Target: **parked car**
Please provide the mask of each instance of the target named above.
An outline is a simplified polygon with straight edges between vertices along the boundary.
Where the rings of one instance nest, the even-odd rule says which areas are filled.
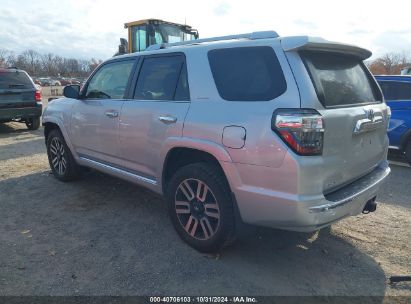
[[[41,86],[41,81],[37,78],[32,78],[32,81],[37,85]]]
[[[99,66],[89,78],[81,91],[77,85],[65,86],[64,97],[53,101],[44,112],[43,118],[49,163],[54,176],[63,182],[78,178],[84,165],[141,185],[165,196],[173,225],[182,239],[199,251],[216,251],[233,240],[238,226],[244,223],[297,231],[314,231],[349,216],[375,211],[377,194],[381,183],[390,172],[386,158],[388,147],[387,129],[389,117],[380,89],[363,62],[372,53],[362,48],[309,37],[280,37],[274,31],[248,34],[151,47],[145,52],[113,57]]]
[[[399,150],[405,154],[407,160],[411,165],[411,76],[389,75],[382,75],[380,76],[375,76],[380,86],[385,97],[386,101],[392,112],[388,132],[390,148],[393,149]]]
[[[411,66],[407,66],[400,70],[401,75],[411,75]]]
[[[24,122],[31,131],[39,128],[42,111],[41,91],[39,90],[25,71],[15,68],[2,69],[0,71],[0,123],[13,121]]]
[[[60,81],[56,80],[57,79],[45,78],[39,78],[40,84],[42,86],[59,86],[61,85]]]
[[[50,86],[61,86],[61,82],[58,80],[54,79],[50,79]]]
[[[71,80],[71,84],[80,85],[81,83],[82,82],[77,79],[73,78]]]
[[[61,78],[57,80],[60,82],[60,85],[64,86],[72,84],[71,80],[67,78]]]

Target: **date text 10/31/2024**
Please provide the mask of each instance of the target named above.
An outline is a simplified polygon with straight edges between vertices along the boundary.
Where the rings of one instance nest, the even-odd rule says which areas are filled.
[[[174,296],[157,296],[159,297],[154,296],[149,298],[149,303],[258,303],[258,300],[254,297],[239,296],[229,297],[222,296],[218,297],[206,296],[187,297],[183,296],[182,297]]]

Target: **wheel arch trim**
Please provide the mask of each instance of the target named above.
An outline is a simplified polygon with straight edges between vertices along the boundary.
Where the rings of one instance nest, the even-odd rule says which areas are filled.
[[[57,125],[59,129],[63,136],[63,137],[73,156],[76,160],[78,159],[78,155],[76,153],[70,140],[69,134],[68,133],[61,119],[51,116],[46,116],[48,117],[43,117],[42,121],[42,125],[45,126],[48,124],[53,124]],[[45,140],[47,140],[46,137]]]
[[[160,158],[162,162],[158,168],[157,174],[160,188],[162,188],[163,184],[163,175],[167,161],[171,151],[176,148],[185,148],[195,150],[202,152],[207,153],[214,157],[219,163],[224,173],[228,178],[228,175],[225,168],[224,163],[232,163],[232,160],[227,150],[226,150],[220,145],[214,142],[206,140],[184,137],[170,137],[163,143]]]

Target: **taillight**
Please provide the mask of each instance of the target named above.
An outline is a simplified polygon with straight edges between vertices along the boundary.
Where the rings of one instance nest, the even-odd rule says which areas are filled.
[[[321,155],[323,149],[324,127],[323,119],[317,111],[310,109],[300,109],[296,110],[292,109],[280,109],[273,112],[272,124],[272,128],[293,151],[300,155]]]
[[[41,102],[42,100],[41,96],[41,92],[40,90],[36,90],[35,93],[35,101],[37,102]]]

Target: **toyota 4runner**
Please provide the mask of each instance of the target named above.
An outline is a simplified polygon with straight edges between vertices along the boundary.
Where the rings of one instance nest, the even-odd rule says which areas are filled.
[[[82,167],[93,168],[143,186],[164,195],[174,227],[182,239],[199,251],[216,251],[233,240],[237,226],[240,222],[297,231],[314,231],[349,216],[376,210],[375,199],[381,183],[390,172],[386,159],[388,146],[387,129],[390,114],[378,85],[362,61],[372,54],[359,47],[308,37],[280,37],[273,31],[247,34],[152,46],[144,52],[111,58],[97,68],[82,89],[74,84],[63,89],[65,97],[52,101],[43,114],[49,163],[55,177],[65,182],[79,176]]]

